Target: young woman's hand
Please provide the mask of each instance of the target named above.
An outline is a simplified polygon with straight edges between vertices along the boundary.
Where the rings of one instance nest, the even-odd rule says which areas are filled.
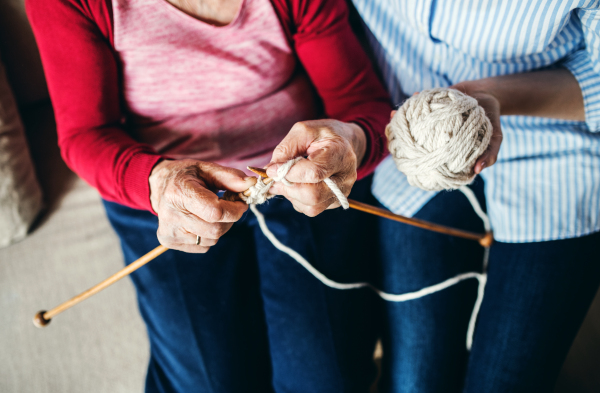
[[[497,160],[499,151],[503,138],[500,120],[501,108],[499,99],[495,96],[492,89],[483,81],[468,81],[450,87],[456,89],[476,99],[478,103],[484,110],[492,125],[492,136],[488,147],[484,153],[477,160],[474,167],[474,171],[477,175],[485,168],[494,165]]]
[[[289,160],[300,156],[307,157],[294,164],[285,179],[295,184],[291,186],[286,186],[279,181],[270,189],[269,193],[286,197],[293,205],[296,210],[309,216],[313,217],[328,209],[340,206],[337,199],[323,180],[330,177],[347,197],[357,178],[357,169],[366,151],[366,137],[364,131],[358,125],[329,119],[297,122],[287,135],[274,151],[271,162],[267,168],[267,174],[271,177],[276,177],[279,166]]]
[[[242,202],[236,202],[219,199],[215,192],[222,190],[243,192],[255,183],[256,179],[245,175],[242,171],[196,160],[165,160],[155,166],[149,178],[151,204],[159,219],[157,235],[159,242],[165,247],[190,253],[205,253],[230,229],[234,222],[238,221],[247,209],[247,205]],[[201,239],[197,245],[197,235]]]
[[[475,173],[480,173],[484,168],[492,165],[496,162],[502,139],[502,132],[500,124],[500,115],[521,115],[579,121],[585,121],[585,111],[582,93],[578,82],[568,69],[558,68],[549,70],[534,71],[525,73],[499,76],[476,80],[462,82],[450,87],[474,97],[484,109],[493,126],[493,135],[488,149],[478,160],[475,165]]]

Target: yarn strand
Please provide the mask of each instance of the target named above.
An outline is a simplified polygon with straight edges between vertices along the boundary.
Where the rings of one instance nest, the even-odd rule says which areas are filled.
[[[466,340],[466,348],[470,351],[472,345],[476,322],[483,299],[487,280],[487,264],[489,256],[489,247],[484,248],[483,272],[470,272],[462,273],[436,284],[411,292],[399,294],[387,293],[368,282],[344,283],[337,282],[324,275],[295,250],[283,244],[269,229],[264,216],[255,205],[265,202],[267,193],[272,183],[266,185],[259,179],[261,186],[253,188],[250,196],[245,199],[246,203],[250,205],[250,209],[256,217],[262,232],[275,248],[291,257],[322,283],[331,288],[339,290],[347,290],[365,288],[369,288],[384,300],[392,302],[403,302],[420,298],[443,290],[468,279],[474,278],[478,280],[478,288],[476,301],[469,322]],[[486,231],[490,230],[489,219],[481,207],[474,194],[467,186],[461,186],[460,190],[468,199],[477,215],[482,219]],[[336,196],[344,209],[349,207],[347,199],[332,180],[328,178],[324,181]],[[291,168],[301,157],[287,162],[279,168],[277,177],[273,180],[291,184],[284,178]]]

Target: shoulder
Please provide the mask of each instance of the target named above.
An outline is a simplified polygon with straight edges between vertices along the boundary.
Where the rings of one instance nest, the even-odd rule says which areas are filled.
[[[111,0],[25,0],[26,12],[33,26],[46,25],[56,28],[64,27],[65,28],[76,25],[86,25],[98,28],[102,34],[107,38],[111,38],[112,32],[112,7]]]
[[[348,14],[348,9],[345,0],[271,0],[272,3],[285,29],[289,31],[292,36],[320,34],[331,29],[341,23],[347,22]]]

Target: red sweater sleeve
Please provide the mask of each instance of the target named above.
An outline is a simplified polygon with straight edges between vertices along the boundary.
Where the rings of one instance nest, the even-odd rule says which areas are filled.
[[[99,191],[103,198],[134,208],[152,211],[149,196],[148,177],[153,167],[161,158],[151,147],[134,141],[124,129],[124,117],[121,110],[118,64],[111,45],[112,29],[110,1],[102,0],[87,1],[83,0],[26,0],[26,8],[39,48],[56,117],[58,137],[63,157],[68,165],[85,180]]]
[[[378,79],[366,54],[351,29],[348,19],[348,10],[344,0],[272,0],[284,27],[291,38],[298,57],[323,101],[326,115],[331,118],[360,125],[366,134],[368,143],[367,150],[357,176],[361,178],[371,173],[387,154],[387,140],[385,136],[385,127],[389,120],[391,108],[389,96]]]

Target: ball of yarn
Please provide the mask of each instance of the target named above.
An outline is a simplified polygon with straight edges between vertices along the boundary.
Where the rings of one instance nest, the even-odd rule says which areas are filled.
[[[455,189],[471,182],[475,178],[474,169],[475,163],[488,147],[492,133],[492,126],[483,108],[479,106],[477,100],[455,89],[437,88],[423,91],[407,100],[398,110],[386,128],[386,133],[389,142],[388,146],[398,169],[406,175],[410,184],[428,191],[437,191],[445,189]]]

